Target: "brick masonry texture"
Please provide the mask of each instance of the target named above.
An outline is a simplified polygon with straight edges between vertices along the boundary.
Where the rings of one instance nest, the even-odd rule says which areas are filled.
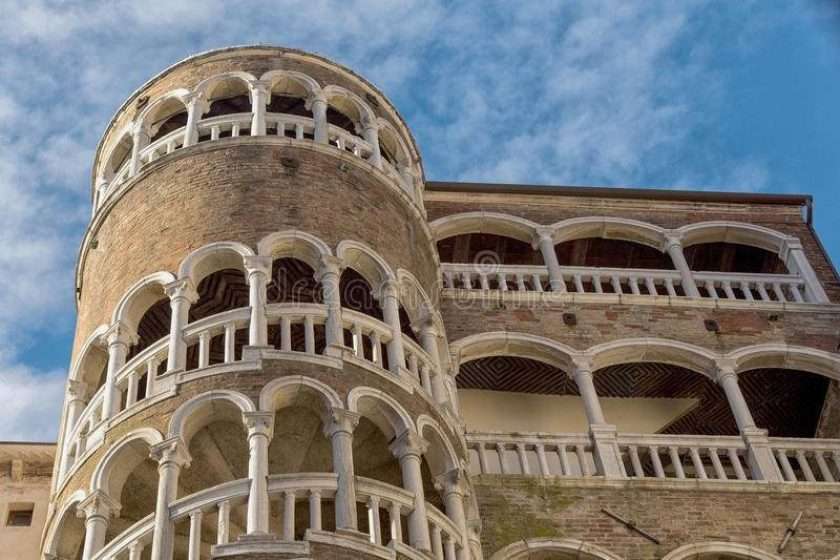
[[[509,544],[528,538],[549,537],[577,539],[600,546],[626,560],[659,560],[669,552],[685,544],[712,541],[728,541],[754,546],[773,553],[798,512],[803,511],[802,523],[782,556],[790,560],[828,560],[840,550],[840,505],[835,494],[797,494],[780,491],[701,491],[684,488],[665,490],[627,483],[625,487],[613,488],[594,485],[582,489],[560,481],[512,476],[483,475],[472,478],[482,518],[482,544],[485,559]],[[662,542],[661,546],[654,544],[601,512],[603,507],[630,521]]]

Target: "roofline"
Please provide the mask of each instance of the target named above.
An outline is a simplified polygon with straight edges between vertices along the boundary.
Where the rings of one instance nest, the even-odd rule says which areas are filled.
[[[571,196],[601,198],[645,199],[682,201],[754,203],[799,206],[806,206],[808,210],[808,223],[810,221],[813,196],[803,194],[751,193],[700,190],[681,190],[629,187],[578,186],[556,185],[542,185],[458,182],[448,181],[426,181],[426,190],[440,192],[496,193],[513,194]]]
[[[56,446],[58,442],[45,442],[23,441],[0,441],[0,445],[21,445],[44,446]]]

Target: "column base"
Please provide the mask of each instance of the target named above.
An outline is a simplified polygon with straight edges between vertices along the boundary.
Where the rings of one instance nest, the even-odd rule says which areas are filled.
[[[769,443],[768,433],[766,430],[755,428],[748,428],[742,431],[742,436],[747,447],[748,465],[755,480],[760,480],[770,482],[783,482],[784,480]]]
[[[617,431],[615,425],[605,424],[594,424],[590,426],[590,433],[593,443],[594,456],[599,473],[608,479],[619,479],[626,478],[624,466],[617,440]]]
[[[309,543],[305,541],[283,541],[276,535],[269,533],[262,534],[248,534],[239,536],[235,542],[211,546],[211,556],[214,560],[218,558],[243,557],[250,555],[275,554],[296,554],[309,555]]]
[[[267,346],[245,345],[242,350],[242,361],[259,361],[262,357],[262,351],[268,351],[274,350],[276,349],[272,346],[265,345]]]

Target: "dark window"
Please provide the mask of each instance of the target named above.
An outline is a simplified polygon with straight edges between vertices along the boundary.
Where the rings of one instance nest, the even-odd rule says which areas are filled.
[[[31,504],[22,504],[20,505],[14,505],[10,507],[10,509],[6,525],[11,526],[20,527],[31,526],[32,523],[34,506]]]

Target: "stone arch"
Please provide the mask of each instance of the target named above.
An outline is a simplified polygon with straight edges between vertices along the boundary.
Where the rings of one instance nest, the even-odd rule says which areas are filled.
[[[301,260],[317,271],[323,257],[332,255],[332,251],[327,244],[317,237],[308,233],[298,230],[287,230],[269,234],[261,239],[257,245],[257,254],[263,256],[269,256],[273,258],[289,257]]]
[[[109,147],[102,159],[102,163],[100,166],[100,176],[107,182],[111,182],[117,173],[130,158],[133,147],[134,139],[133,133],[134,131],[133,124],[129,123],[124,127],[114,136],[116,139]]]
[[[163,441],[163,437],[155,428],[143,427],[128,433],[113,444],[97,465],[91,478],[90,491],[100,490],[118,502],[121,490],[132,470],[139,464],[148,457],[148,453],[143,454],[143,447],[147,450],[153,446]]]
[[[831,379],[840,380],[840,355],[816,349],[804,347],[770,343],[748,346],[729,353],[724,357],[734,361],[736,372],[739,373],[755,369],[771,368],[803,371],[820,375]]]
[[[586,355],[592,359],[591,365],[593,372],[612,365],[628,363],[655,362],[678,366],[698,373],[714,380],[714,374],[716,367],[717,354],[697,346],[674,340],[654,338],[631,338],[618,340],[593,346],[586,351]]]
[[[338,85],[329,85],[323,88],[322,92],[329,105],[354,121],[355,124],[364,126],[364,125],[377,123],[375,114],[367,103],[358,96],[350,91]]]
[[[511,356],[531,359],[545,363],[567,372],[573,367],[573,359],[581,354],[572,348],[547,338],[531,334],[501,331],[481,333],[465,337],[450,344],[450,352],[455,358],[455,363],[459,364],[482,358],[496,356]]]
[[[360,242],[349,240],[339,242],[336,252],[337,257],[342,261],[342,266],[346,268],[352,268],[362,275],[371,286],[375,292],[387,281],[396,279],[394,272],[383,258],[368,246]]]
[[[237,82],[241,82],[250,92],[250,83],[256,80],[256,77],[249,73],[241,71],[231,71],[209,77],[198,84],[194,89],[194,93],[201,95],[209,104],[212,100],[213,96],[221,85],[228,81]]]
[[[516,216],[495,212],[476,211],[457,214],[443,217],[431,222],[430,226],[436,241],[459,235],[475,233],[487,233],[511,238],[531,244],[535,239],[539,225],[529,220]]]
[[[434,476],[439,476],[452,470],[460,468],[461,464],[449,438],[447,438],[437,422],[428,415],[421,415],[417,420],[417,433],[424,439],[429,442],[429,447],[424,455]]]
[[[404,142],[400,134],[390,122],[382,118],[376,120],[378,128],[380,146],[385,147],[381,152],[385,158],[393,159],[392,164],[398,168],[412,166],[412,159],[410,151]]]
[[[562,554],[561,558],[569,560],[622,560],[620,557],[598,546],[574,539],[544,538],[533,538],[520,541],[507,546],[493,554],[490,560],[526,560],[537,554],[544,553],[553,553]]]
[[[352,412],[358,413],[373,422],[385,435],[389,441],[408,431],[414,431],[414,425],[408,413],[394,398],[379,390],[368,387],[355,387],[347,397],[348,409]]]
[[[781,252],[788,237],[780,232],[762,226],[732,221],[708,221],[683,226],[675,231],[682,239],[682,246],[686,247],[697,244],[719,242],[731,243],[751,246],[766,250],[777,254]]]
[[[577,239],[588,238],[617,239],[649,246],[660,251],[664,251],[665,235],[665,230],[657,226],[639,221],[621,218],[592,216],[575,218],[559,221],[550,226],[553,240],[555,244]]]
[[[414,275],[403,268],[399,268],[396,273],[396,277],[399,287],[399,300],[414,325],[424,317],[424,315],[429,314],[439,332],[444,332],[443,328],[443,324],[438,313],[434,312],[435,307],[433,301]]]
[[[77,550],[67,550],[71,545],[63,541],[65,536],[64,533],[68,519],[76,519],[77,517],[73,510],[85,499],[86,495],[84,489],[79,489],[69,496],[61,507],[53,517],[54,521],[45,537],[44,541],[46,545],[44,549],[44,553],[47,558],[73,558],[72,553],[77,552],[83,546],[85,537],[84,526],[80,519],[76,525],[77,530],[82,529],[77,533],[75,541],[79,544]]]
[[[108,329],[108,325],[102,324],[91,333],[82,345],[77,357],[70,369],[69,380],[86,383],[86,394],[91,395],[98,389],[99,377],[106,367],[108,359],[107,350],[103,343],[103,337]]]
[[[203,278],[216,271],[231,268],[244,271],[244,257],[255,255],[254,251],[249,247],[241,243],[235,242],[214,242],[192,251],[180,264],[178,274],[179,279],[189,278],[196,287]]]
[[[183,442],[188,445],[192,437],[208,420],[213,418],[219,406],[232,406],[239,409],[242,413],[255,411],[256,409],[251,399],[239,392],[228,390],[214,390],[196,396],[180,405],[171,418],[168,429],[167,437],[180,437]]]
[[[269,86],[269,92],[272,92],[278,84],[285,82],[289,82],[288,86],[284,84],[283,93],[297,94],[300,92],[295,90],[295,88],[290,88],[289,85],[293,84],[298,86],[305,94],[301,96],[305,99],[310,100],[321,92],[321,87],[315,79],[308,75],[300,72],[285,70],[271,70],[261,75],[259,79],[263,82],[267,82]]]
[[[174,110],[171,108],[180,109],[186,113],[187,107],[185,100],[189,93],[186,89],[181,88],[166,93],[148,104],[135,119],[135,126],[139,126],[151,136],[157,133],[155,125],[161,122],[161,120],[182,111]]]
[[[175,281],[174,275],[167,271],[161,271],[147,276],[135,283],[123,296],[113,312],[112,319],[112,324],[123,324],[129,328],[131,332],[136,334],[139,322],[145,312],[158,301],[166,297],[164,287],[168,284]]]
[[[748,545],[729,542],[707,542],[703,543],[690,544],[682,546],[672,551],[665,556],[662,560],[702,560],[705,558],[714,558],[712,554],[726,554],[734,560],[781,560],[781,557],[764,551]]]
[[[312,378],[301,376],[276,378],[264,386],[260,393],[259,400],[259,410],[269,412],[285,406],[301,389],[308,389],[321,396],[325,409],[334,408],[342,408],[342,400],[334,390],[324,383]]]

